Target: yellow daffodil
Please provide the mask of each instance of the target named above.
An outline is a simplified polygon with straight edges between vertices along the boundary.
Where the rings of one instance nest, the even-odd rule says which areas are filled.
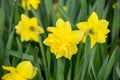
[[[109,29],[107,29],[109,22],[104,19],[99,20],[97,14],[94,12],[93,12],[88,19],[88,21],[86,22],[81,22],[77,24],[77,27],[86,34],[84,34],[84,38],[83,42],[87,41],[86,40],[86,36],[89,35],[91,40],[91,48],[93,48],[93,46],[97,43],[102,43],[106,42],[106,38],[108,33],[109,33]]]
[[[51,52],[55,54],[57,59],[58,58],[59,58],[63,56],[69,59],[71,59],[72,55],[76,53],[77,53],[77,45],[81,40],[83,36],[83,33],[81,31],[77,30],[72,30],[71,28],[71,24],[69,22],[65,22],[61,19],[58,19],[56,23],[56,27],[49,27],[46,29],[50,32],[53,32],[51,33],[50,33],[46,39],[44,40],[44,44],[48,46],[50,46],[50,48]]]
[[[21,41],[27,41],[32,40],[38,42],[39,41],[38,36],[38,34],[40,34],[44,32],[42,28],[38,25],[38,22],[36,18],[35,17],[31,18],[27,17],[26,15],[22,14],[21,16],[21,20],[18,24],[18,25],[15,26],[16,32],[17,33],[20,35],[21,35]]]
[[[40,2],[40,0],[22,0],[21,5],[24,9],[26,9],[31,10],[30,5],[35,9],[38,9]]]
[[[3,69],[10,71],[11,72],[6,74],[1,78],[4,80],[25,80],[32,79],[36,76],[37,70],[35,67],[33,67],[32,63],[29,61],[22,61],[22,62],[18,64],[16,68],[7,66],[3,66]]]

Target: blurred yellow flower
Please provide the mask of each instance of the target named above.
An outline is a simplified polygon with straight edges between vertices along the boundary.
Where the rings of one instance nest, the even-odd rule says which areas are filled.
[[[22,61],[22,62],[18,64],[16,68],[7,66],[3,66],[2,65],[3,69],[10,71],[10,73],[5,74],[2,78],[2,79],[7,80],[25,80],[32,79],[36,76],[37,70],[37,68],[33,67],[32,63],[29,61]]]
[[[77,24],[77,26],[80,30],[84,32],[84,37],[83,41],[85,44],[86,40],[86,36],[89,35],[91,40],[91,48],[93,48],[96,43],[102,43],[106,42],[106,38],[108,33],[109,33],[109,29],[107,29],[109,22],[104,19],[99,20],[97,14],[94,12],[93,12],[88,19],[88,21],[86,22],[81,22]]]
[[[21,35],[21,41],[27,41],[32,40],[38,42],[39,41],[38,34],[42,34],[44,31],[38,24],[38,22],[36,18],[35,17],[31,18],[27,17],[26,15],[22,14],[21,16],[21,20],[18,24],[18,25],[15,26],[16,32],[17,33],[20,35]]]
[[[117,5],[117,3],[114,3],[112,6],[113,9],[115,9]]]
[[[38,9],[40,2],[40,0],[22,0],[21,5],[24,9],[26,9],[31,10],[30,5],[35,9]]]
[[[56,3],[54,3],[53,6],[56,13],[56,16],[59,17],[60,17],[60,15],[58,9],[58,4]],[[65,5],[62,7],[64,11],[67,11],[67,7]]]
[[[61,19],[58,19],[56,23],[56,27],[49,27],[46,29],[50,32],[53,32],[51,33],[50,33],[46,39],[44,40],[44,44],[48,46],[50,46],[50,48],[51,52],[55,54],[57,59],[58,58],[59,58],[63,56],[69,59],[71,59],[72,55],[76,53],[77,53],[77,45],[81,40],[83,36],[83,33],[79,30],[72,30],[71,28],[71,24],[69,22],[65,22]]]

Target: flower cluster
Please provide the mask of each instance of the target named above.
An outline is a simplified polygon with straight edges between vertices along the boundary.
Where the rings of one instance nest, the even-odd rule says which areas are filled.
[[[48,46],[50,47],[51,52],[55,54],[57,59],[63,56],[69,59],[71,59],[72,55],[76,53],[77,53],[77,44],[82,40],[83,44],[84,43],[86,42],[86,38],[89,34],[91,42],[91,48],[93,48],[96,43],[102,43],[106,42],[106,38],[108,33],[109,33],[109,29],[107,29],[108,25],[108,21],[104,20],[106,19],[99,20],[97,14],[94,12],[93,12],[88,19],[88,22],[80,22],[77,24],[77,28],[78,26],[79,30],[72,30],[71,25],[69,22],[65,22],[61,19],[58,19],[56,23],[56,27],[49,27],[46,29],[50,32],[51,32],[48,36],[44,41],[43,43]],[[17,26],[14,28],[16,28],[16,32],[21,35],[21,41],[27,41],[32,40],[38,42],[38,34],[40,34],[44,32],[42,28],[39,26],[36,18],[31,18],[31,19],[26,16],[27,15],[22,14],[21,19],[21,20]]]
[[[54,26],[49,27],[48,26],[47,31],[50,31],[49,32],[48,36],[44,39],[43,43],[47,46],[51,47],[50,48],[51,53],[52,53],[58,58],[64,57],[70,60],[74,54],[76,54],[78,51],[77,45],[81,43],[80,42],[86,43],[86,37],[89,36],[90,38],[91,44],[91,48],[93,48],[94,47],[96,43],[104,43],[106,42],[107,34],[111,31],[108,29],[108,25],[109,23],[107,20],[103,19],[99,20],[99,19],[96,13],[94,11],[90,16],[86,22],[80,22],[76,24],[77,28],[78,28],[77,30],[73,30],[71,25],[70,22],[64,20],[60,18],[56,21],[56,25]],[[39,42],[39,38],[38,36],[44,32],[43,28],[39,24],[36,18],[35,17],[29,18],[28,15],[22,14],[21,15],[21,19],[17,25],[15,27],[16,33],[20,35],[20,38],[22,42],[25,41],[32,41]],[[22,62],[18,64],[16,68],[7,66],[1,66],[6,70],[10,72],[6,74],[1,78],[4,80],[28,80],[32,79],[36,76],[37,72],[37,68],[34,67],[30,61],[22,61]],[[21,0],[21,7],[26,10],[30,11],[32,5],[33,9],[38,9],[39,5],[41,1],[42,0]],[[56,13],[57,18],[60,17],[59,13],[57,9],[58,4],[54,4],[54,8]],[[63,10],[65,11],[67,10],[66,6],[63,6]],[[40,47],[41,49],[41,46]]]
[[[3,69],[10,71],[10,73],[5,74],[2,78],[2,79],[7,80],[27,80],[32,79],[36,76],[37,70],[37,68],[33,67],[32,63],[29,61],[23,61],[19,63],[16,68],[7,66],[3,66]]]

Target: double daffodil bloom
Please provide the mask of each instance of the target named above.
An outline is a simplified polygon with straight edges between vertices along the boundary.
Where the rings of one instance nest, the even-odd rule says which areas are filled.
[[[38,24],[38,22],[36,18],[35,17],[31,18],[27,17],[26,15],[22,14],[21,16],[21,20],[18,24],[18,25],[15,26],[16,32],[17,33],[21,36],[21,41],[33,41],[38,42],[39,40],[38,35],[43,33],[44,31]]]
[[[4,80],[25,80],[32,79],[36,76],[37,70],[37,68],[33,67],[32,63],[29,61],[22,61],[22,62],[18,64],[16,68],[7,66],[3,66],[2,65],[3,69],[10,71],[10,72],[6,74],[1,78]]]
[[[50,33],[46,39],[44,40],[44,44],[48,46],[50,46],[50,48],[51,52],[55,54],[57,59],[58,58],[59,58],[63,56],[69,59],[71,59],[72,55],[76,53],[77,53],[78,49],[77,50],[77,45],[81,40],[83,36],[83,33],[81,31],[77,30],[72,30],[71,28],[71,24],[69,22],[65,22],[61,19],[58,19],[56,23],[56,27],[49,27],[46,29],[50,32],[53,32],[51,33]]]
[[[22,0],[21,5],[24,9],[31,10],[30,5],[35,9],[38,9],[40,2],[40,0]]]
[[[85,44],[86,40],[86,36],[89,35],[91,40],[91,48],[93,48],[96,43],[102,43],[106,42],[106,38],[108,33],[109,33],[109,31],[111,30],[107,29],[109,22],[104,19],[99,20],[97,14],[94,12],[93,12],[88,19],[88,21],[86,22],[81,22],[77,24],[77,26],[83,33],[84,31],[84,37],[83,41]]]

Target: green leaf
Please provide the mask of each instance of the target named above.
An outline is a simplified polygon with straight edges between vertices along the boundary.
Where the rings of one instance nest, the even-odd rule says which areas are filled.
[[[80,76],[78,73],[78,71],[81,71],[79,70],[81,65],[79,65],[82,59],[81,60],[82,56],[81,58],[82,54],[82,44],[81,42],[78,46],[78,53],[77,54],[75,67],[74,72],[74,76],[76,80],[76,75],[78,79],[79,78],[78,75]]]
[[[105,43],[101,44],[99,44],[99,50],[101,58],[102,64],[105,59],[108,53],[108,51],[107,44]]]
[[[57,71],[56,80],[64,80],[64,76],[65,64],[65,59],[63,58],[59,58],[61,59],[57,59]]]
[[[12,25],[13,22],[14,10],[16,6],[15,7],[15,2],[13,2],[10,15],[9,26],[9,34],[8,32],[9,36],[12,31],[12,29],[13,23]]]
[[[120,68],[118,63],[116,67],[116,72],[119,78],[120,78]]]
[[[72,61],[70,61],[70,64],[67,76],[67,80],[71,80],[72,76],[71,78],[72,74]]]
[[[6,50],[10,50],[12,45],[14,34],[14,30],[13,30],[10,35],[6,46]]]
[[[101,66],[101,57],[100,53],[101,53],[99,49],[98,45],[96,45],[96,51],[94,59],[94,64],[96,71],[96,73],[98,73]]]
[[[86,73],[88,68],[88,65],[90,61],[90,52],[91,54],[90,50],[91,52],[90,47],[90,38],[91,37],[87,36],[85,47],[84,60],[83,68],[81,78],[81,80],[84,80],[85,78]]]
[[[51,19],[54,26],[56,23],[56,14],[54,9],[53,6],[52,0],[44,0],[45,5],[46,9],[46,11],[50,17],[49,19]]]
[[[93,77],[96,80],[98,79],[96,78],[96,68],[94,67],[94,64],[93,64],[94,63],[94,59],[96,54],[96,46],[91,49],[91,53],[90,53],[90,62],[89,63],[87,74],[89,77],[91,75],[95,76]],[[91,71],[93,72],[91,73]],[[93,73],[93,74],[92,74]]]
[[[27,54],[29,53],[31,46],[30,42],[29,44],[28,42],[26,49],[24,53]]]
[[[20,58],[21,59],[21,53],[20,55],[18,51],[11,50],[7,50],[6,53],[14,57]],[[22,57],[24,60],[28,60],[33,61],[33,56],[32,55],[24,54],[24,52],[22,56],[24,57]],[[38,62],[42,67],[42,63],[41,59],[38,58]]]
[[[9,37],[6,47],[6,50],[10,50],[12,46],[14,33],[14,30],[13,30]],[[8,55],[6,51],[5,50],[4,57],[4,65],[6,65],[10,64],[9,61],[9,53]]]
[[[40,26],[44,27],[43,26],[40,19],[40,14],[39,16],[35,10],[34,10],[32,6],[31,5],[31,10],[34,16],[37,18],[38,22],[40,25]]]
[[[97,80],[97,79],[94,66],[93,63],[93,61],[91,59],[90,66],[91,66],[94,77],[95,80]]]
[[[78,13],[80,6],[80,0],[67,0],[66,5],[67,9],[66,13],[70,16],[73,21],[76,21],[77,16],[78,18],[79,13]],[[81,0],[83,1],[85,0]]]
[[[84,61],[84,57],[83,55],[79,63],[77,70],[74,74],[74,80],[78,80],[82,77],[81,76],[83,69]]]
[[[69,15],[65,12],[61,6],[59,6],[58,9],[59,13],[68,21],[70,22],[74,30],[76,28],[75,25],[72,20],[70,16],[69,18]]]
[[[21,56],[22,59],[22,57],[23,49],[21,41],[17,38],[17,39],[18,51]]]
[[[36,47],[34,49],[33,57],[33,61],[34,65],[37,65],[38,61],[38,53],[39,49],[40,48]]]
[[[43,78],[41,69],[39,65],[37,65],[38,71],[37,75],[38,79],[36,80],[45,80]]]
[[[2,39],[4,31],[5,18],[5,13],[3,9],[1,7],[0,10],[0,36]]]
[[[95,10],[99,17],[100,18],[102,18],[102,14],[105,14],[103,13],[105,5],[105,0],[97,0],[97,4]]]
[[[51,73],[50,73],[51,61],[51,55],[50,50],[47,46],[47,52],[46,50],[47,57],[46,55],[47,60],[48,72],[48,77],[50,78]]]
[[[80,21],[87,20],[87,0],[80,0],[80,6],[81,4],[80,13],[79,12],[80,15]]]
[[[64,6],[64,0],[58,0],[58,5],[63,6]]]
[[[114,64],[116,53],[118,49],[118,47],[116,47],[112,53],[111,57],[110,58],[107,66],[105,71],[105,75],[104,80],[106,80],[108,77],[111,71]]]
[[[97,76],[98,80],[103,80],[105,75],[105,71],[107,66],[109,56],[107,56],[104,61],[99,71]]]
[[[103,19],[106,18],[110,5],[110,1],[109,0],[103,12],[102,17]]]
[[[43,43],[40,35],[39,37],[38,35],[39,39],[39,46],[42,56],[44,65],[47,66],[46,58],[44,48]]]
[[[120,17],[117,16],[120,16],[119,10],[119,6],[117,2],[116,5],[116,6],[114,10],[114,14],[112,26],[111,30],[111,34],[112,44],[112,49],[110,50],[113,50],[117,44],[117,41],[120,39],[118,39],[120,27],[119,28]],[[120,0],[118,0],[118,1],[119,1]]]
[[[3,56],[4,52],[4,45],[2,39],[0,37],[0,80],[3,74],[3,70],[1,65],[3,64],[4,58]]]

